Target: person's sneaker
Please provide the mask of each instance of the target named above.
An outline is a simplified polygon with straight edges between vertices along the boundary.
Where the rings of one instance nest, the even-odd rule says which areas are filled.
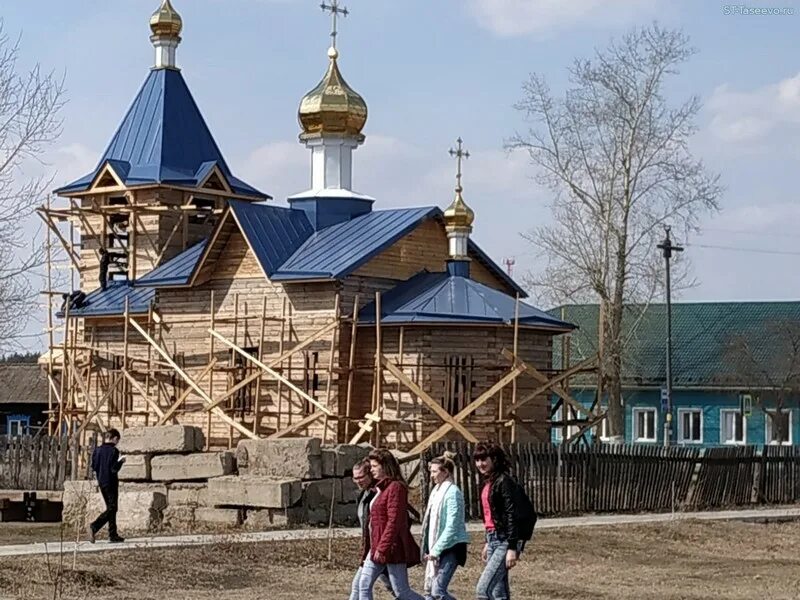
[[[88,539],[90,543],[94,544],[96,540],[96,533],[91,524],[86,527],[88,528],[87,529]]]
[[[109,538],[109,542],[112,543],[122,543],[126,540],[122,537],[118,536],[111,538]]]

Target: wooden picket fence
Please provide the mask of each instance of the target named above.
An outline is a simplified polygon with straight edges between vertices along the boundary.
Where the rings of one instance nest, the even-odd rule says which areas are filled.
[[[749,446],[702,449],[683,447],[631,446],[611,446],[607,445],[566,447],[541,444],[512,444],[504,446],[510,458],[512,474],[524,487],[541,515],[558,516],[611,512],[688,511],[800,502],[800,447]],[[427,499],[430,487],[427,471],[429,460],[449,450],[456,454],[455,481],[464,492],[467,518],[480,518],[480,476],[472,459],[474,444],[463,442],[442,442],[433,445],[422,455],[423,497]]]
[[[67,437],[29,436],[14,437],[8,436],[0,436],[0,490],[21,490],[26,491],[49,490],[61,490],[66,479],[85,479],[89,477],[90,457],[96,442],[91,438],[83,445]]]

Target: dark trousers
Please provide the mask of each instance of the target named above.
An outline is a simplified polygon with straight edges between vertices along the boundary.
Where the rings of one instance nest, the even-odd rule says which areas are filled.
[[[118,537],[116,517],[118,509],[118,484],[106,487],[101,487],[100,490],[106,506],[106,510],[90,525],[95,534],[107,524],[109,528],[109,538],[112,539]]]

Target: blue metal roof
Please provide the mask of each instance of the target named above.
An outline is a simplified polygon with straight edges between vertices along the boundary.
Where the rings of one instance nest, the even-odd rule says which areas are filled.
[[[262,204],[255,204],[239,201],[229,201],[231,211],[267,276],[271,278],[284,262],[294,254],[313,233],[313,228],[304,211]]]
[[[127,186],[155,183],[168,183],[197,187],[216,164],[234,192],[262,199],[269,197],[233,176],[186,84],[180,71],[172,69],[155,69],[151,71],[95,169],[87,175],[57,190],[56,193],[80,192],[88,188],[107,162]]]
[[[277,281],[287,281],[314,278],[329,278],[334,279],[344,277],[372,258],[407,234],[423,220],[436,214],[438,209],[434,207],[395,209],[373,211],[359,217],[323,229],[310,236],[271,278]]]
[[[209,241],[205,239],[197,243],[168,261],[159,266],[142,277],[133,284],[137,287],[156,287],[179,286],[188,284],[191,276]]]
[[[515,318],[516,299],[507,294],[468,278],[443,272],[435,273],[424,271],[383,294],[381,300],[381,321],[385,324],[466,324],[513,325]],[[559,330],[572,330],[574,326],[528,304],[519,302],[519,325]],[[374,301],[360,310],[359,324],[375,323],[375,306]]]
[[[134,314],[148,313],[150,302],[155,298],[155,290],[151,288],[132,287],[128,282],[122,282],[110,281],[105,291],[99,288],[88,294],[83,305],[80,309],[70,309],[69,313],[70,317],[112,316],[124,314],[125,306],[125,298],[129,297],[129,313]],[[59,312],[57,316],[63,318],[64,314]]]

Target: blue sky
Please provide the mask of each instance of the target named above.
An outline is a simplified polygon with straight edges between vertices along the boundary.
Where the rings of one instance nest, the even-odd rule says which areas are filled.
[[[533,267],[537,259],[519,233],[548,219],[548,192],[530,179],[534,172],[523,155],[505,155],[502,141],[524,126],[512,105],[520,98],[522,81],[533,71],[545,74],[555,92],[564,89],[568,64],[634,25],[652,22],[683,28],[699,51],[668,89],[676,102],[697,93],[704,102],[693,147],[726,184],[722,213],[706,220],[704,234],[685,241],[699,284],[682,295],[684,300],[797,299],[800,295],[800,278],[797,273],[800,209],[794,175],[800,161],[800,66],[796,45],[800,8],[795,2],[749,2],[748,6],[793,7],[795,16],[724,15],[725,2],[635,0],[349,0],[350,16],[340,25],[340,66],[348,82],[366,98],[370,111],[365,144],[355,155],[354,188],[377,198],[376,207],[446,204],[451,200],[454,166],[446,151],[460,134],[473,155],[465,166],[465,197],[477,214],[474,238],[499,261],[514,256],[516,276]],[[329,22],[315,0],[173,0],[184,20],[183,42],[178,49],[178,63],[233,172],[281,201],[308,186],[309,155],[297,141],[296,109],[302,95],[316,84],[325,69]],[[147,21],[158,0],[7,0],[0,9],[8,33],[22,33],[22,65],[38,63],[66,74],[68,95],[63,136],[47,157],[58,184],[77,177],[92,168],[154,62]]]

